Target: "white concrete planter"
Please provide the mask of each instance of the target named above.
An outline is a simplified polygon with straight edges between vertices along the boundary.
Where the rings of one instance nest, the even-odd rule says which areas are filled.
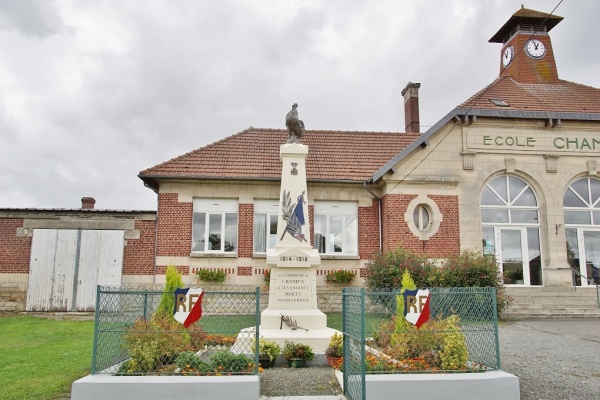
[[[118,376],[99,374],[95,375],[89,375],[74,382],[72,386],[71,400],[97,400],[138,399],[151,400],[185,398],[201,398],[205,400],[258,400],[260,393],[260,375],[220,376]]]
[[[520,396],[518,377],[502,371],[490,371],[481,373],[413,374],[366,374],[366,393],[368,400],[389,400],[391,392],[406,399],[413,398],[421,398],[431,400],[519,400]],[[343,374],[338,369],[335,375],[343,388]]]

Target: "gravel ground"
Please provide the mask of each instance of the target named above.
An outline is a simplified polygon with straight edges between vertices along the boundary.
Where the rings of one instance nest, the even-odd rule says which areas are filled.
[[[342,394],[342,391],[334,374],[334,369],[327,366],[310,366],[306,368],[296,368],[280,367],[265,369],[261,374],[261,395],[268,396],[330,396]]]
[[[560,400],[564,399],[591,400],[600,400],[600,319],[546,319],[521,321],[503,325],[499,328],[502,370],[518,376],[520,380],[521,400]]]
[[[545,319],[503,323],[499,328],[502,370],[518,376],[520,380],[521,400],[600,400],[600,319]],[[266,370],[261,374],[261,396],[316,396],[335,395],[341,393],[332,369],[325,367],[313,367],[297,369],[279,367]]]

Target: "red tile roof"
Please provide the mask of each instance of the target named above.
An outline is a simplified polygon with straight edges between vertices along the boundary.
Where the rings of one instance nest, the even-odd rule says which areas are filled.
[[[458,107],[463,108],[508,110],[537,111],[581,113],[600,113],[600,89],[563,80],[559,80],[557,83],[535,84],[520,83],[507,76],[497,78],[494,82],[470,98]],[[509,107],[500,107],[493,104],[489,99],[500,99],[507,103]]]
[[[260,129],[250,128],[236,134],[140,172],[139,177],[149,183],[156,178],[182,178],[217,179],[221,178],[232,179],[281,179],[281,162],[279,158],[280,145],[285,143],[288,135],[285,129]],[[309,130],[300,141],[309,147],[307,163],[307,180],[312,181],[364,181],[394,156],[416,139],[419,135],[394,133],[331,131],[321,131]]]

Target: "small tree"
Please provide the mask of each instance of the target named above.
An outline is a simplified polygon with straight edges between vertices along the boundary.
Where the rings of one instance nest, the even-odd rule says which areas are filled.
[[[159,304],[156,311],[156,314],[162,316],[167,316],[174,319],[173,315],[175,306],[175,298],[174,293],[177,288],[183,288],[184,286],[182,279],[182,274],[178,272],[174,266],[168,266],[166,272],[166,284]]]
[[[409,322],[405,319],[404,314],[404,295],[403,295],[406,290],[413,290],[417,289],[417,287],[408,270],[409,269],[405,269],[402,275],[401,283],[402,287],[399,295],[396,296],[396,305],[397,303],[396,317],[394,323],[394,332],[391,336],[391,345],[394,346],[401,340],[401,333],[406,332],[409,328]]]

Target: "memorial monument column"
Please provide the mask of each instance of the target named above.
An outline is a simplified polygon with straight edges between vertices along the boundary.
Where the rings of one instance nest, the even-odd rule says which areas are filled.
[[[289,133],[288,142],[280,146],[280,157],[282,164],[279,213],[276,245],[267,251],[267,267],[271,270],[269,301],[268,307],[261,315],[260,335],[268,339],[283,343],[286,339],[311,345],[315,351],[323,351],[327,347],[331,335],[337,331],[327,328],[327,316],[317,308],[316,269],[320,264],[319,252],[310,245],[310,225],[307,200],[308,196],[306,178],[306,164],[309,148],[299,142],[304,133],[304,123],[298,119],[296,103],[286,117],[286,123]]]

